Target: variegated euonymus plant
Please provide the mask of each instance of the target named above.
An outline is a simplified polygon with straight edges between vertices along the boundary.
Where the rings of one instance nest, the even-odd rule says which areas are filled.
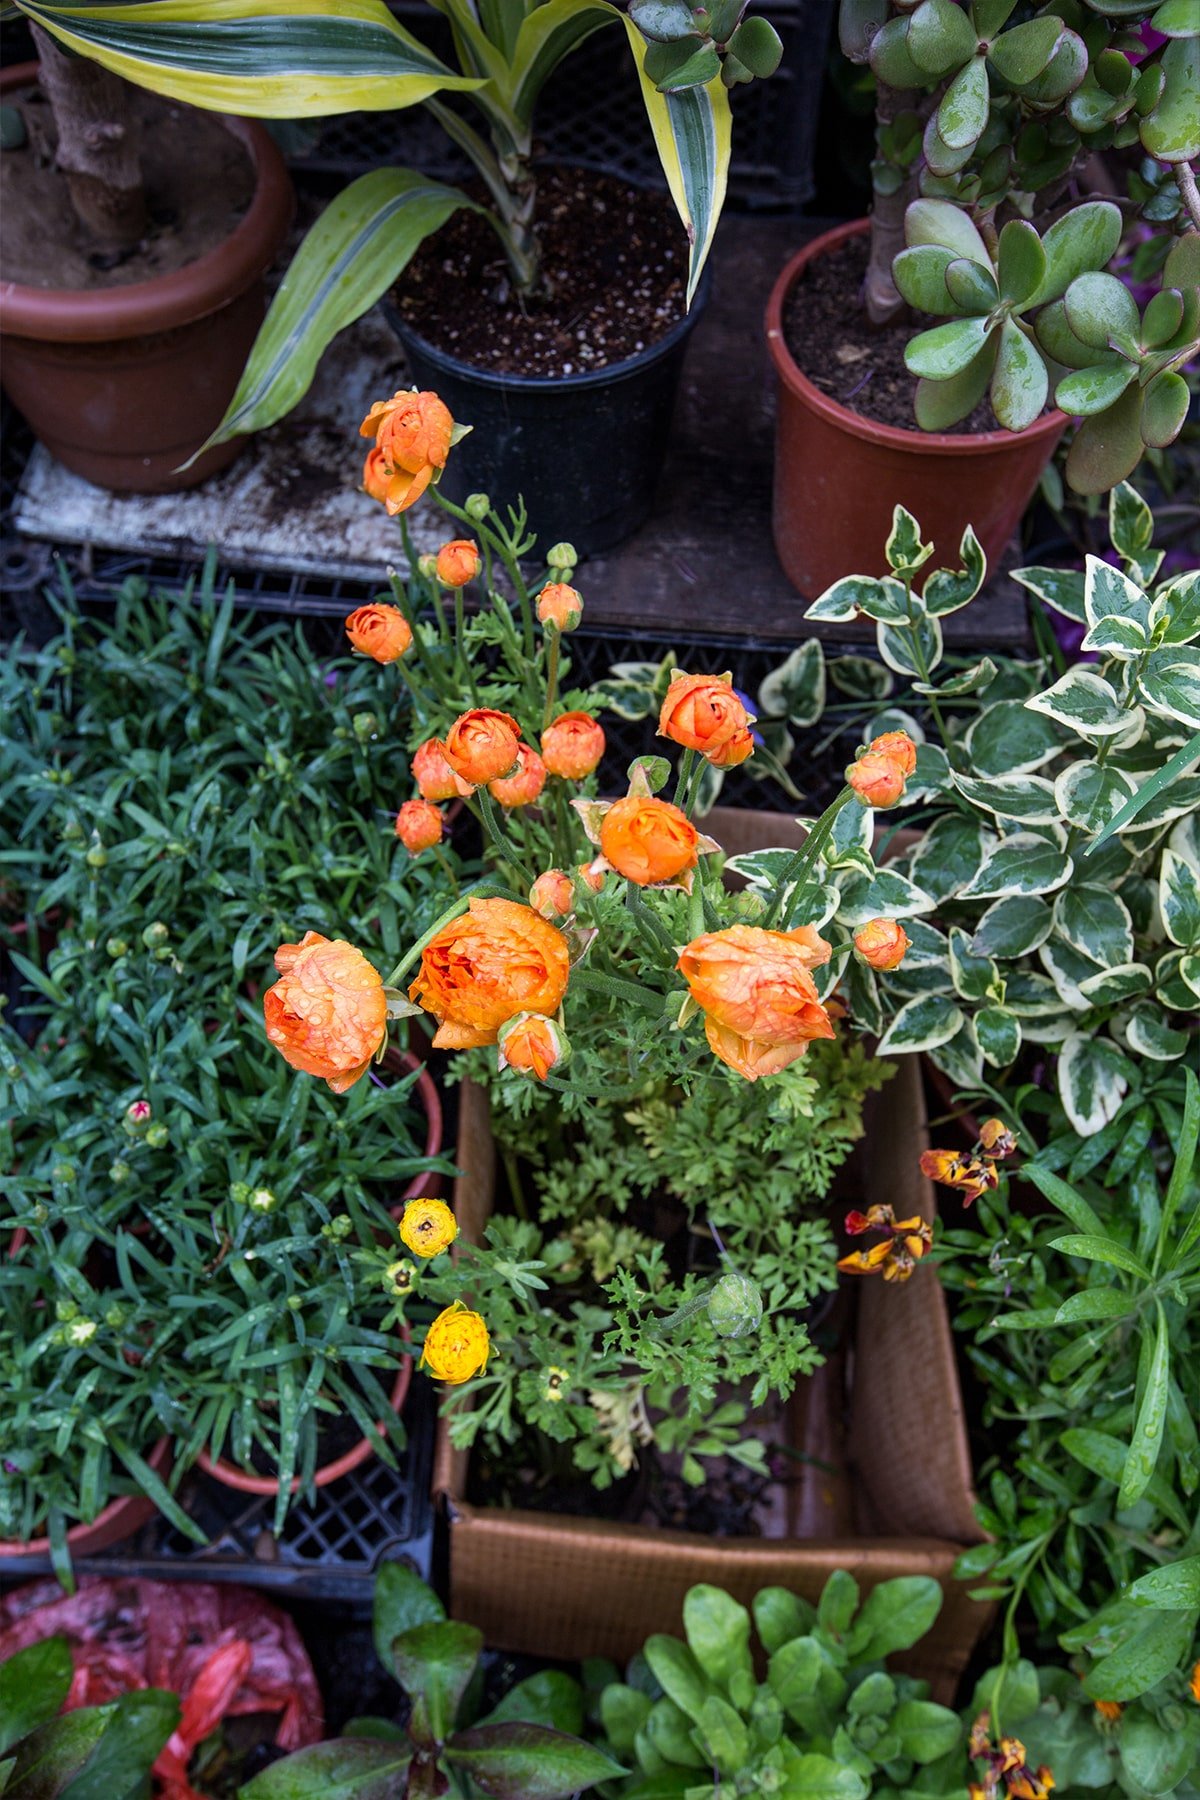
[[[923,835],[876,868],[872,847],[876,824],[868,810],[843,808],[821,856],[819,907],[802,915],[836,943],[873,915],[902,919],[912,943],[900,967],[884,974],[847,960],[843,977],[852,1018],[881,1037],[880,1052],[924,1051],[960,1089],[993,1092],[997,1072],[1011,1069],[1026,1044],[1055,1059],[1059,1098],[1076,1131],[1093,1134],[1115,1113],[1143,1058],[1163,1065],[1196,1053],[1200,982],[1200,570],[1160,580],[1150,510],[1127,483],[1110,496],[1110,533],[1121,567],[1089,556],[1085,571],[1027,567],[1015,577],[1044,604],[1088,627],[1084,645],[1098,660],[1056,673],[1048,661],[980,660],[970,667],[943,670],[942,618],[972,601],[984,579],[985,561],[971,529],[962,538],[960,571],[923,573],[931,553],[913,516],[897,506],[887,549],[890,576],[843,578],[809,607],[806,617],[825,621],[874,620],[882,662],[909,685],[864,728],[864,737],[902,727],[920,744],[902,806],[917,805]],[[759,712],[810,723],[824,684],[823,653],[809,640],[764,685]],[[785,851],[763,851],[732,860],[754,885],[770,889],[788,860]],[[930,720],[928,737],[913,711]]]
[[[903,304],[948,321],[913,338],[905,355],[918,378],[917,420],[927,430],[945,430],[967,417],[987,393],[999,424],[1017,432],[1033,424],[1051,396],[1060,410],[1084,420],[1068,456],[1067,481],[1080,492],[1102,492],[1132,473],[1145,445],[1164,447],[1179,434],[1187,410],[1187,386],[1179,371],[1200,342],[1200,198],[1192,165],[1200,155],[1200,10],[1193,0],[1062,0],[1014,23],[1015,0],[840,0],[841,48],[853,62],[869,64],[878,90],[872,241],[864,301],[874,323],[895,316]],[[1143,314],[1107,267],[1117,249],[1130,201],[1116,195],[1063,210],[1080,167],[1093,153],[1139,145],[1175,178],[1174,207],[1156,183],[1146,215],[1162,233],[1163,286]],[[1161,36],[1156,49],[1140,34],[1146,25]]]
[[[504,248],[513,289],[525,296],[546,290],[535,226],[534,110],[544,90],[560,85],[562,60],[596,30],[618,21],[627,35],[662,168],[690,243],[687,295],[690,304],[710,249],[726,189],[731,139],[728,88],[774,72],[783,50],[777,35],[764,19],[743,19],[746,0],[719,0],[693,11],[679,0],[636,0],[628,14],[608,0],[439,0],[431,7],[450,24],[458,70],[452,69],[401,25],[381,0],[92,0],[0,0],[0,12],[20,11],[62,45],[137,84],[200,108],[266,118],[300,119],[425,104],[472,165],[487,195],[486,204],[412,169],[380,168],[355,179],[331,204],[304,239],[268,315],[236,394],[211,443],[264,427],[287,413],[308,389],[321,353],[336,334],[370,307],[397,279],[421,243],[461,207],[484,213]],[[461,98],[475,110],[474,123],[454,102]]]

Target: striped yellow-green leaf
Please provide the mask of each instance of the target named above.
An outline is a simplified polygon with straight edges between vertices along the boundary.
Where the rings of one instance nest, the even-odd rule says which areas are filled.
[[[295,118],[361,110],[397,109],[413,105],[442,90],[478,88],[479,80],[453,72],[400,25],[382,0],[72,0],[18,0],[22,11],[66,46],[140,86],[202,108],[250,116]]]
[[[302,243],[269,310],[230,406],[209,443],[218,443],[265,426],[285,415],[308,389],[321,354],[335,335],[376,301],[406,265],[418,246],[459,207],[473,204],[459,190],[426,180],[413,170],[377,169],[350,184],[325,210]]]

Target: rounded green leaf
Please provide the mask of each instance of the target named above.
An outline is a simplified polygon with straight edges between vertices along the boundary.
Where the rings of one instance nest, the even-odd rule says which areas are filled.
[[[1073,30],[1063,30],[1048,64],[1042,72],[1020,90],[1027,104],[1041,108],[1054,108],[1081,85],[1088,73],[1089,61],[1087,46],[1083,38]]]
[[[940,77],[959,67],[976,52],[977,38],[968,13],[952,0],[922,0],[910,17],[906,48],[914,62],[927,76]]]
[[[1046,257],[1046,273],[1034,300],[1039,304],[1059,298],[1073,281],[1083,273],[1102,269],[1115,255],[1122,233],[1122,216],[1119,208],[1110,201],[1090,201],[1075,207],[1047,229],[1041,240]]]
[[[1190,391],[1186,380],[1181,374],[1171,371],[1162,371],[1149,382],[1143,393],[1141,415],[1141,433],[1147,445],[1163,449],[1177,437],[1185,421],[1190,403]]]
[[[1118,1110],[1128,1086],[1128,1064],[1116,1047],[1085,1032],[1074,1032],[1066,1039],[1058,1060],[1057,1077],[1060,1098],[1071,1125],[1082,1138],[1090,1137],[1103,1128]],[[1068,1254],[1088,1255],[1092,1240],[1084,1237],[1057,1240],[1057,1245]],[[1096,1245],[1107,1243],[1102,1239],[1096,1239]],[[1112,1246],[1114,1255],[1120,1246]]]
[[[729,42],[729,50],[748,69],[755,78],[766,79],[778,69],[783,53],[783,45],[778,33],[768,20],[760,15],[742,19]]]
[[[1174,286],[1185,292],[1200,283],[1200,232],[1189,232],[1174,242],[1168,253],[1163,269],[1163,286]]]
[[[1000,344],[990,390],[993,408],[1000,425],[1016,433],[1025,429],[1043,412],[1048,394],[1049,378],[1046,365],[1037,347],[1013,319],[1007,316],[1001,327]]]
[[[1128,724],[1128,714],[1123,711],[1116,693],[1109,682],[1095,670],[1078,666],[1071,669],[1048,689],[1032,697],[1027,703],[1028,707],[1087,737],[1101,738],[1118,734]]]
[[[987,124],[990,97],[986,66],[982,57],[975,56],[957,74],[943,96],[936,113],[938,134],[950,150],[962,150],[975,145]]]
[[[955,252],[942,246],[924,245],[909,247],[901,251],[892,262],[892,274],[896,287],[907,304],[920,311],[940,316],[956,314],[974,309],[961,307],[948,291],[945,278],[947,267],[955,261]]]
[[[970,943],[973,954],[1000,960],[1010,960],[1029,954],[1047,939],[1052,926],[1052,910],[1039,895],[1014,895],[997,900],[982,915]]]
[[[1058,775],[1054,785],[1055,796],[1062,817],[1067,823],[1092,835],[1103,830],[1132,796],[1135,791],[1133,780],[1121,770],[1111,766],[1098,767],[1091,759],[1076,761]]]
[[[1117,894],[1098,884],[1081,883],[1066,888],[1057,895],[1054,905],[1054,926],[1061,936],[1078,951],[1102,966],[1125,962],[1131,959],[1133,952],[1133,928],[1128,910]]]
[[[963,372],[978,354],[988,335],[988,321],[980,316],[954,320],[920,334],[909,342],[905,350],[905,364],[912,373],[930,379],[945,379]]]
[[[1044,281],[1047,263],[1041,241],[1034,227],[1024,220],[1017,219],[1008,221],[1000,233],[998,252],[999,288],[1004,298],[1020,306],[1030,299]]]
[[[1145,308],[1142,321],[1142,341],[1149,348],[1157,348],[1168,343],[1182,325],[1184,312],[1184,301],[1182,292],[1176,288],[1166,287],[1152,297]]]
[[[1176,164],[1190,161],[1200,154],[1200,37],[1172,38],[1163,51],[1160,64],[1165,78],[1162,96],[1153,111],[1142,121],[1140,129],[1142,142],[1147,152],[1158,160]]]
[[[920,199],[910,203],[905,212],[905,241],[910,246],[933,244],[952,250],[955,255],[990,267],[990,259],[984,239],[965,210],[949,201],[934,199]]]
[[[958,375],[942,380],[923,379],[918,382],[914,402],[915,417],[922,430],[939,432],[946,431],[973,412],[987,391],[995,363],[1000,334],[993,332],[988,337],[981,351]]]
[[[1144,449],[1141,427],[1142,392],[1136,385],[1131,385],[1113,404],[1101,413],[1085,418],[1069,447],[1066,467],[1068,485],[1079,494],[1101,494],[1130,474],[1140,460]]]
[[[1101,272],[1091,272],[1075,277],[1064,296],[1067,321],[1075,335],[1084,343],[1102,350],[1118,345],[1137,346],[1140,334],[1140,320],[1136,304],[1126,285],[1114,276]]]
[[[982,1007],[975,1015],[974,1020],[977,1040],[985,1060],[995,1068],[1007,1068],[1016,1058],[1021,1047],[1022,1037],[1020,1022],[1013,1012],[1000,1004]]]
[[[953,259],[945,268],[945,285],[956,310],[969,315],[985,315],[996,306],[999,296],[996,281],[990,269],[966,259]]]
[[[1200,34],[1200,22],[1193,0],[1164,0],[1150,18],[1150,28],[1166,37],[1193,37]]]
[[[1067,320],[1064,302],[1060,299],[1039,307],[1035,321],[1035,330],[1042,349],[1050,358],[1070,369],[1080,369],[1094,365],[1099,354],[1095,348],[1082,342],[1071,329]]]
[[[988,60],[1001,79],[1011,86],[1021,88],[1032,82],[1045,70],[1053,55],[1063,30],[1062,20],[1055,15],[1045,15],[1016,26],[1000,35],[991,45]]]
[[[1134,363],[1111,352],[1088,368],[1074,370],[1060,381],[1055,392],[1055,406],[1069,415],[1086,417],[1102,412],[1121,396],[1138,372]]]
[[[878,80],[887,86],[898,90],[921,89],[929,79],[913,59],[907,47],[908,16],[902,15],[888,20],[871,41],[869,56],[870,67]]]

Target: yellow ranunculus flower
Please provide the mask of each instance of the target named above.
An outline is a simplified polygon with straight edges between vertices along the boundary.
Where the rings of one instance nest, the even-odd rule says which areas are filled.
[[[457,1237],[459,1228],[450,1207],[442,1200],[431,1198],[417,1198],[407,1203],[399,1225],[399,1235],[406,1247],[423,1258],[432,1258],[450,1246]]]
[[[468,1309],[462,1301],[456,1301],[435,1318],[428,1328],[419,1367],[427,1368],[434,1378],[450,1384],[460,1384],[485,1371],[490,1351],[490,1341],[486,1324],[481,1315]]]

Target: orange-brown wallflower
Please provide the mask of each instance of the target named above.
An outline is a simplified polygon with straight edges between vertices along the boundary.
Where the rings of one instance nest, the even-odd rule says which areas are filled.
[[[476,578],[481,568],[481,556],[474,540],[452,540],[443,545],[438,551],[436,559],[436,572],[438,581],[445,587],[455,589],[464,587]]]
[[[574,908],[574,888],[571,878],[563,870],[555,868],[542,872],[534,882],[529,893],[529,905],[544,918],[562,917],[568,915]]]
[[[749,714],[733,689],[730,677],[677,673],[669,686],[660,711],[658,734],[713,759],[749,728]]]
[[[980,1128],[980,1136],[977,1150],[989,1157],[1003,1159],[1014,1153],[1017,1147],[1017,1139],[1011,1129],[1001,1119],[991,1118],[983,1122]]]
[[[281,945],[274,960],[280,977],[264,994],[264,1014],[267,1037],[292,1067],[324,1079],[335,1093],[343,1093],[365,1073],[387,1034],[387,1005],[380,976],[360,951],[344,940],[331,940],[309,930],[298,945]]]
[[[375,403],[361,425],[361,435],[374,437],[382,462],[390,472],[382,499],[391,515],[409,509],[424,492],[435,474],[445,467],[454,429],[453,417],[440,399],[431,392],[399,391],[388,401]]]
[[[566,937],[530,907],[502,899],[472,899],[468,911],[447,923],[423,950],[419,973],[409,987],[409,996],[440,1021],[434,1044],[440,1048],[466,1048],[495,1043],[500,1026],[520,1012],[554,1014],[566,990],[569,971],[569,951]]]
[[[436,806],[422,798],[408,801],[401,805],[395,820],[395,834],[413,857],[441,842],[443,829],[443,816]]]
[[[920,1170],[931,1180],[961,1190],[964,1205],[969,1206],[983,1193],[998,1187],[999,1178],[993,1163],[987,1158],[981,1158],[954,1150],[935,1149],[921,1153]]]
[[[899,966],[912,943],[898,922],[878,918],[869,921],[854,934],[854,946],[862,960],[872,968],[879,971],[889,971]]]
[[[972,1800],[1047,1800],[1056,1783],[1051,1770],[1044,1763],[1035,1770],[1028,1767],[1026,1747],[1022,1741],[1012,1736],[1002,1736],[996,1748],[991,1743],[989,1715],[984,1713],[976,1719],[969,1738],[968,1758],[986,1765],[982,1783],[971,1782],[967,1790]]]
[[[510,808],[528,805],[536,801],[544,788],[547,772],[540,756],[529,746],[522,744],[518,746],[518,764],[513,774],[488,783],[488,792],[501,804]]]
[[[672,882],[696,866],[699,835],[682,810],[668,802],[632,792],[607,808],[600,823],[599,842],[602,855],[615,871],[640,886]]]
[[[345,630],[353,650],[385,665],[395,661],[406,652],[412,642],[412,632],[402,612],[396,606],[380,603],[370,603],[355,610],[345,621]]]
[[[566,583],[554,582],[544,586],[536,598],[536,610],[539,621],[544,625],[552,625],[562,632],[569,632],[576,628],[580,622],[583,608],[582,598],[575,588]]]
[[[541,737],[541,756],[549,774],[570,780],[581,780],[593,773],[603,756],[605,748],[605,734],[599,722],[586,712],[577,711],[562,714],[547,726]]]
[[[445,758],[451,769],[464,781],[478,788],[508,775],[518,762],[520,726],[509,714],[494,709],[476,708],[461,715],[449,729],[443,747]]]
[[[906,1281],[932,1245],[932,1227],[918,1215],[898,1221],[890,1205],[878,1204],[870,1207],[866,1213],[852,1211],[846,1216],[845,1228],[852,1237],[875,1229],[886,1234],[866,1251],[854,1251],[839,1260],[837,1266],[842,1272],[860,1275],[882,1274],[885,1281]]]
[[[412,757],[411,772],[423,799],[430,801],[442,801],[456,797],[463,786],[446,759],[441,741],[435,738],[422,743]]]
[[[720,931],[704,934],[684,947],[677,964],[687,982],[691,999],[704,1011],[707,1041],[716,1056],[750,1081],[782,1070],[804,1053],[809,1042],[836,1035],[810,972],[828,960],[831,948],[811,925],[784,933],[737,924]]]

